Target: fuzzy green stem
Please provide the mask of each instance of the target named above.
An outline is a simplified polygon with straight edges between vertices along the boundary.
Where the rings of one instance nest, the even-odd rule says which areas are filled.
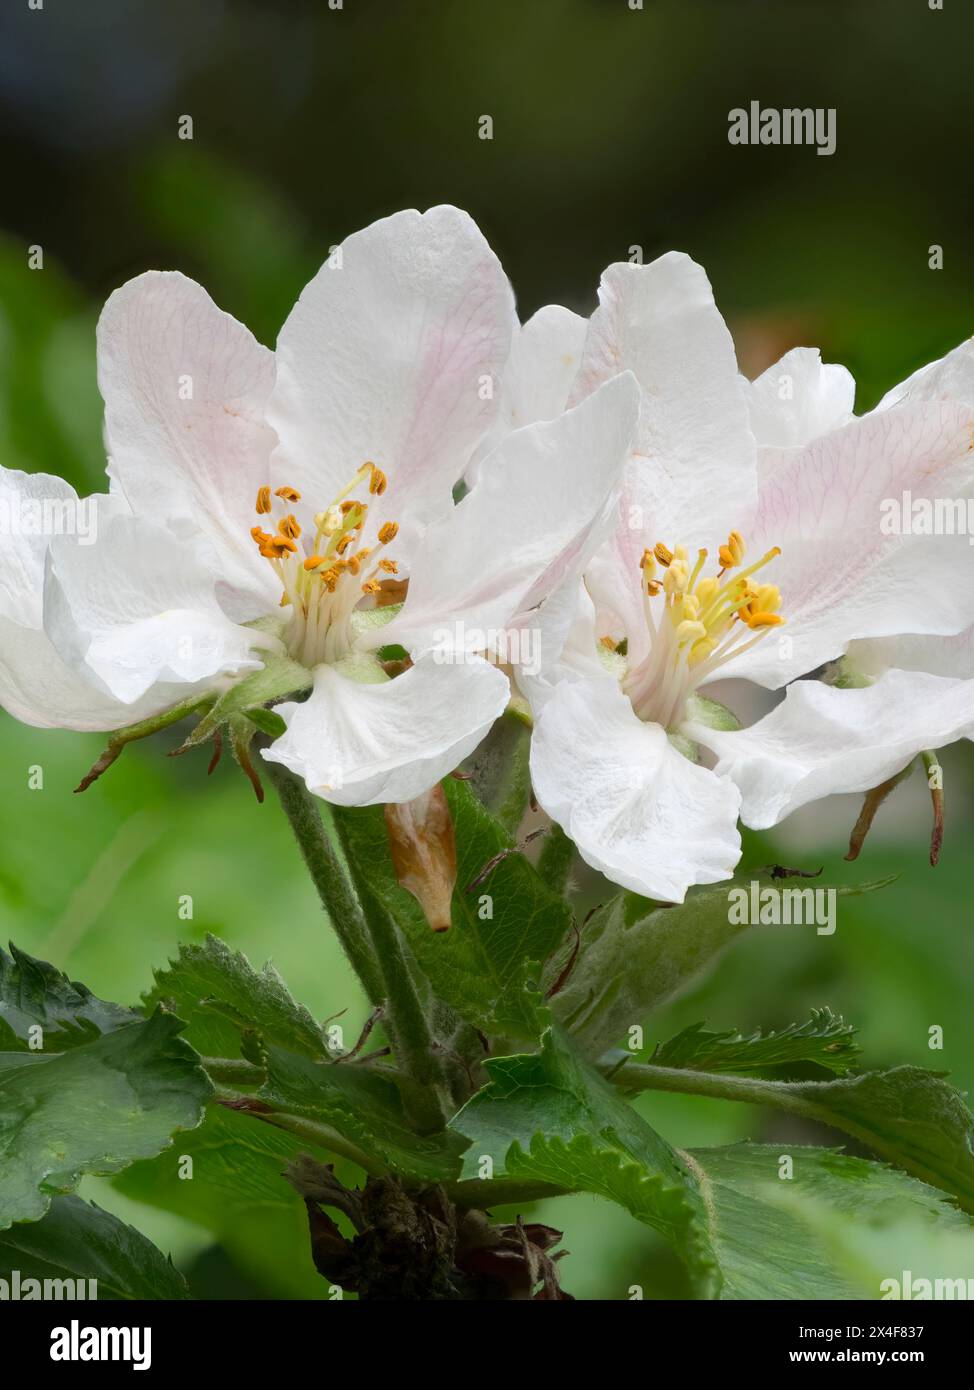
[[[340,821],[332,815],[326,803],[313,796],[303,783],[280,764],[269,761],[268,769],[320,898],[345,951],[372,1004],[384,1004],[386,1025],[403,1077],[403,1100],[412,1122],[423,1132],[443,1128],[447,1109],[441,1079],[442,1070],[411,967],[395,924],[366,891],[359,891],[351,873]]]
[[[368,890],[367,886],[359,884],[359,900],[383,978],[389,1030],[392,1037],[396,1059],[401,1069],[414,1084],[414,1092],[404,1091],[404,1102],[414,1121],[424,1130],[441,1130],[451,1112],[442,1057],[437,1054],[429,1017],[417,983],[415,963],[405,949],[401,934],[390,915]],[[331,826],[346,860],[350,862],[343,820],[332,817]]]
[[[385,997],[383,973],[377,959],[363,911],[344,864],[337,851],[334,838],[329,835],[318,808],[320,803],[307,789],[304,783],[279,763],[268,762],[266,766],[320,899],[349,961],[372,1005],[381,1004]]]

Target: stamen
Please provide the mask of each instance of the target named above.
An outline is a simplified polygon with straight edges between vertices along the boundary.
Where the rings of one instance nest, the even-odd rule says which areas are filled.
[[[396,522],[389,521],[383,524],[380,528],[378,534],[378,539],[380,544],[385,545],[389,543],[395,538],[398,533],[399,528]]]
[[[657,542],[654,548],[654,554],[657,561],[664,567],[669,567],[673,561],[674,555],[662,542]]]
[[[301,528],[296,518],[293,514],[289,514],[280,520],[278,526],[279,533],[291,539],[295,540],[301,536]]]
[[[286,485],[279,488],[275,491],[275,495],[285,501],[293,504],[300,500],[301,495],[297,490],[292,487]]]
[[[271,510],[271,491],[269,485],[264,485],[259,488],[256,502],[256,512],[259,514],[268,514]]]

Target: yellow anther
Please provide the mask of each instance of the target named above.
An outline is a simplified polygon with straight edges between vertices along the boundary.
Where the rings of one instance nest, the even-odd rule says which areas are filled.
[[[714,577],[707,577],[698,581],[695,587],[695,594],[702,608],[706,609],[716,596],[720,588],[720,582]]]
[[[382,495],[386,489],[387,483],[386,475],[372,462],[367,462],[364,467],[370,469],[369,488],[369,492],[374,495]]]
[[[670,564],[663,581],[664,590],[668,594],[682,593],[686,586],[687,576],[686,567],[675,561]]]
[[[380,592],[381,588],[380,582],[376,579],[372,578],[362,583],[361,587],[363,594],[374,594]]]
[[[301,535],[301,528],[296,518],[293,514],[289,514],[279,521],[278,528],[280,534],[290,539],[295,540]]]
[[[665,568],[670,566],[675,555],[661,542],[656,542],[653,552],[657,561]]]
[[[362,506],[362,504],[353,500],[345,500],[340,505],[340,510],[343,516],[347,515],[352,510]]]
[[[708,637],[707,629],[704,624],[698,621],[684,620],[678,624],[676,631],[677,637],[681,643],[690,642],[697,642]]]
[[[655,574],[656,566],[656,560],[653,552],[648,548],[644,550],[642,558],[640,562],[640,566],[647,581],[651,579]]]
[[[398,573],[398,563],[385,557],[378,562],[378,567],[386,573],[394,575]]]
[[[266,514],[270,512],[271,508],[271,491],[269,485],[264,485],[259,488],[256,503],[256,512],[259,514]]]
[[[694,644],[687,656],[688,665],[692,668],[698,665],[712,653],[717,645],[715,639],[708,637]]]
[[[355,577],[359,574],[361,567],[361,563],[359,557],[353,554],[346,561],[346,565],[349,572]]]
[[[266,558],[281,559],[287,554],[296,552],[297,547],[294,541],[284,535],[278,535],[269,538],[260,544],[260,554]]]
[[[353,542],[354,538],[351,532],[345,532],[338,540],[335,545],[335,549],[338,555],[341,557]]]
[[[661,592],[662,586],[658,581],[648,581],[646,588],[647,593],[650,597],[654,597]]]
[[[609,635],[605,635],[600,638],[600,645],[606,649],[614,653],[616,649],[616,642],[614,638]]]
[[[294,503],[300,500],[301,494],[297,490],[290,486],[285,486],[278,488],[275,492],[276,496],[289,503]]]
[[[719,548],[719,558],[723,568],[728,569],[740,565],[746,550],[744,539],[739,531],[731,530],[727,542]]]
[[[304,560],[303,567],[305,571],[313,571],[320,567],[324,562],[324,557],[314,554]]]
[[[271,535],[258,525],[252,528],[250,533],[255,542],[262,544],[272,539]]]
[[[321,578],[323,583],[329,592],[334,592],[340,577],[339,572],[333,567],[321,573]]]
[[[398,533],[399,528],[396,522],[390,521],[383,524],[380,528],[378,534],[378,539],[381,545],[389,544],[395,538]]]
[[[765,612],[755,612],[745,619],[748,627],[755,628],[771,627],[783,624],[785,620],[778,614]]]

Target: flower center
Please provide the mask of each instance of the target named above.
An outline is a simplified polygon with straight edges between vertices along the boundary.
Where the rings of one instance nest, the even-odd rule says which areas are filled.
[[[746,550],[742,534],[733,530],[718,552],[720,567],[716,575],[702,575],[709,553],[701,548],[691,569],[686,549],[680,545],[671,551],[661,543],[644,552],[641,563],[644,610],[651,641],[649,653],[643,661],[626,672],[621,684],[639,718],[673,729],[681,723],[688,698],[715,670],[762,640],[772,628],[783,623],[780,592],[774,584],[755,584],[751,577],[781,553],[777,546],[748,567],[740,568]],[[614,652],[619,648],[610,636],[600,640]]]
[[[309,667],[341,659],[353,649],[351,616],[364,597],[380,593],[384,576],[397,575],[397,562],[384,557],[374,558],[376,550],[390,543],[398,532],[398,523],[388,520],[379,527],[374,546],[365,547],[363,536],[370,503],[352,495],[367,483],[368,496],[380,497],[386,488],[386,475],[371,462],[365,462],[338,496],[304,528],[291,508],[302,501],[300,492],[286,485],[272,492],[269,484],[258,489],[256,514],[276,520],[276,532],[267,531],[259,524],[250,530],[261,556],[268,560],[283,585],[280,606],[292,609],[284,640],[292,657]]]

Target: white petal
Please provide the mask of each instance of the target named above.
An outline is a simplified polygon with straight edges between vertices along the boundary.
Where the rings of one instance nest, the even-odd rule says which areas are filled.
[[[471,218],[453,207],[436,207],[422,215],[412,209],[382,220],[348,238],[305,289],[279,335],[277,356],[278,379],[269,414],[281,441],[275,460],[276,476],[318,496],[316,507],[325,507],[365,461],[374,461],[388,476],[388,490],[381,500],[382,519],[395,519],[404,529],[396,550],[402,555],[416,519],[450,506],[452,489],[493,418],[514,320],[512,291],[496,258]]]
[[[470,486],[478,479],[481,463],[506,434],[540,420],[553,419],[566,409],[570,390],[579,367],[588,321],[562,306],[550,305],[540,309],[522,326],[515,328],[500,395],[498,414],[490,430],[478,448],[466,476]]]
[[[974,584],[970,583],[972,554],[967,535],[886,534],[890,502],[902,512],[903,493],[931,501],[974,496],[974,454],[971,449],[974,412],[963,405],[916,402],[866,416],[802,449],[782,451],[765,478],[756,522],[744,529],[751,559],[777,544],[783,552],[759,577],[780,587],[787,624],[722,670],[724,676],[745,676],[774,689],[840,655],[852,639],[920,632],[944,635],[964,629],[974,620]]]
[[[974,339],[968,339],[941,359],[924,366],[886,394],[877,408],[881,411],[908,401],[954,401],[974,406]]]
[[[846,653],[845,664],[854,672],[873,679],[892,667],[974,681],[974,625],[965,631],[951,636],[907,635],[852,643]]]
[[[937,748],[974,733],[974,681],[892,669],[867,688],[841,689],[813,680],[792,683],[782,704],[746,731],[720,733],[690,725],[684,731],[713,749],[719,756],[716,772],[732,778],[740,788],[744,823],[760,829],[772,826],[806,803],[834,793],[865,791],[879,785],[907,765],[920,751]]]
[[[199,285],[178,273],[147,272],[121,287],[107,301],[98,325],[99,385],[106,404],[106,436],[111,457],[109,469],[136,514],[161,524],[202,528],[212,544],[229,611],[241,621],[256,617],[275,604],[280,594],[268,565],[260,561],[249,533],[255,522],[254,505],[258,487],[270,481],[269,461],[274,438],[263,417],[274,378],[274,355],[258,343],[244,326],[219,309]]]
[[[627,367],[635,373],[644,393],[637,448],[642,457],[633,471],[634,503],[642,507],[648,545],[662,539],[668,544],[715,547],[752,507],[756,497],[756,451],[748,420],[746,383],[738,371],[732,340],[715,303],[705,272],[684,254],[669,253],[648,265],[612,264],[601,279],[599,307],[593,315],[573,396],[575,400]]]
[[[0,613],[23,627],[39,627],[41,619],[45,558],[57,517],[69,519],[78,507],[77,494],[71,486],[56,476],[0,468],[0,532],[2,539],[0,550]]]
[[[43,631],[19,625],[0,615],[0,705],[21,722],[37,727],[95,731],[114,730],[161,712],[194,693],[189,687],[155,686],[143,699],[132,704],[125,704],[99,689],[66,664]]]
[[[124,703],[133,703],[158,684],[192,685],[218,675],[231,675],[261,666],[252,651],[269,640],[228,620],[215,597],[213,576],[196,550],[159,527],[128,517],[116,517],[100,528],[95,544],[83,545],[63,536],[51,542],[45,591],[44,623],[46,632],[69,665]]]
[[[631,375],[623,374],[553,421],[536,423],[508,436],[485,464],[479,482],[445,518],[425,532],[420,553],[414,563],[403,613],[381,634],[381,642],[399,641],[415,650],[443,644],[479,649],[492,645],[476,636],[504,632],[523,615],[530,626],[530,610],[579,571],[615,521],[617,495],[638,414],[638,389]],[[454,641],[455,623],[462,625],[461,641]]]
[[[855,381],[847,369],[841,365],[823,364],[818,349],[794,348],[750,384],[750,424],[759,447],[783,448],[801,446],[849,422],[852,418],[855,395]]]
[[[731,878],[741,850],[736,822],[740,797],[732,782],[690,762],[675,749],[660,726],[641,722],[613,679],[562,682],[543,709],[532,736],[531,759],[532,784],[540,804],[575,842],[585,861],[622,886],[658,900],[682,902],[688,886]]]
[[[329,664],[316,668],[314,690],[307,701],[276,706],[289,728],[262,755],[270,761],[281,763],[305,780],[311,792],[342,806],[408,801],[426,792],[474,750],[509,701],[509,684],[500,671],[477,659],[456,665],[440,665],[427,657],[391,681],[375,684],[354,683]]]

